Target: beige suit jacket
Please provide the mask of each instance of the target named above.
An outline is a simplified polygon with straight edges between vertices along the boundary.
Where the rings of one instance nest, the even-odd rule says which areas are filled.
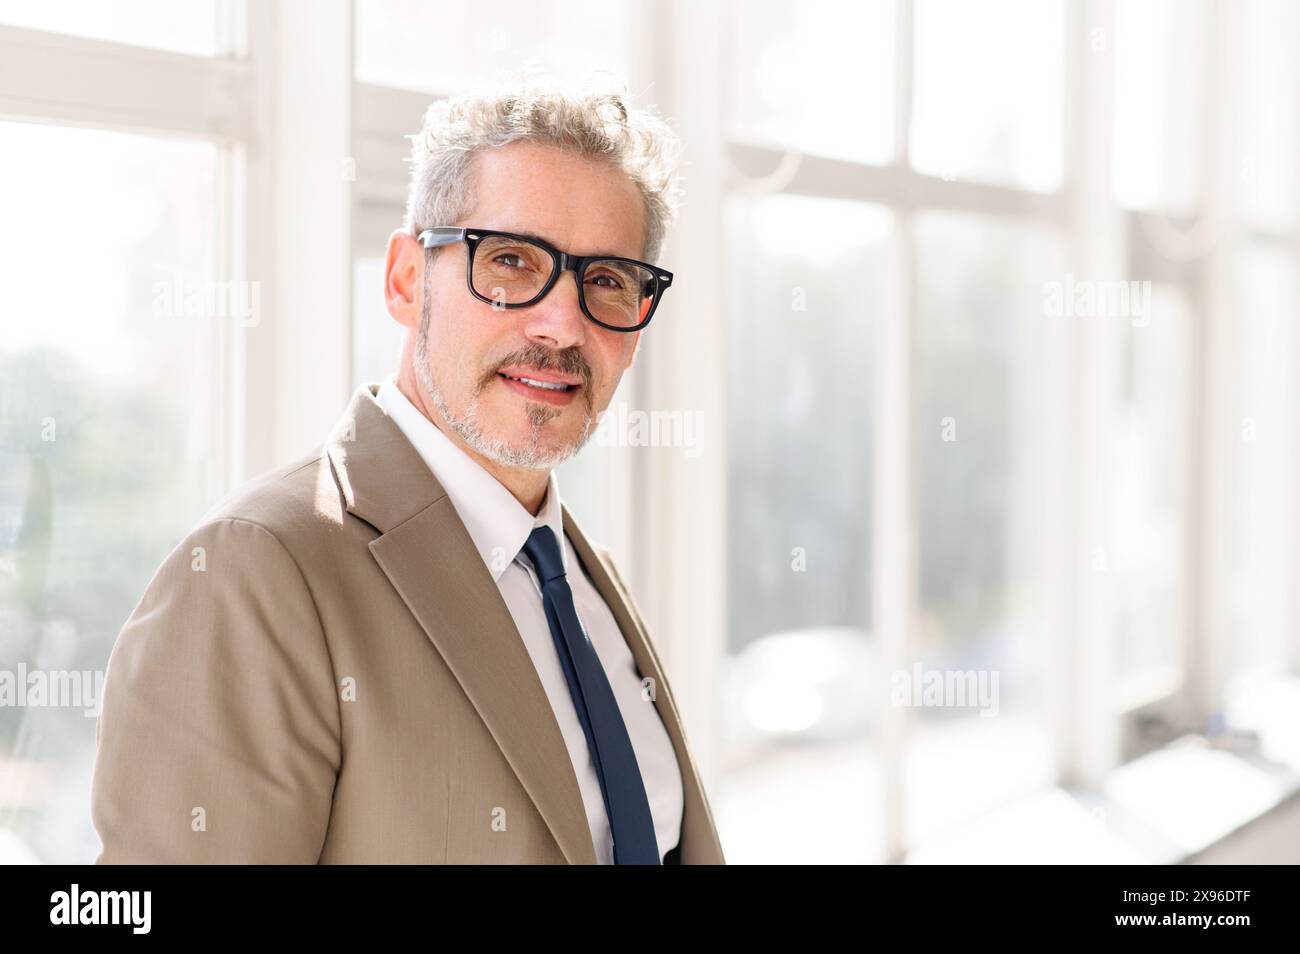
[[[118,637],[106,672],[92,788],[92,819],[103,845],[97,863],[594,863],[597,858],[572,763],[542,684],[498,589],[444,490],[366,385],[358,390],[323,446],[305,458],[251,482],[220,502],[166,558]],[[653,679],[655,705],[677,753],[685,790],[680,843],[668,863],[724,864],[719,839],[676,703],[639,611],[605,549],[588,541],[565,507],[563,523],[583,565],[614,614],[643,678]]]

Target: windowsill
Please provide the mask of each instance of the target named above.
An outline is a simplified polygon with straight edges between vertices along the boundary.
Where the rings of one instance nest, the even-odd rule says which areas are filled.
[[[1283,677],[1249,689],[1228,710],[1230,725],[1256,730],[1260,739],[1253,751],[1232,751],[1215,746],[1201,736],[1186,736],[1114,770],[1098,793],[1070,792],[1058,786],[1006,805],[963,826],[960,830],[911,852],[906,863],[977,863],[1174,864],[1190,862],[1274,812],[1300,802],[1300,679]]]

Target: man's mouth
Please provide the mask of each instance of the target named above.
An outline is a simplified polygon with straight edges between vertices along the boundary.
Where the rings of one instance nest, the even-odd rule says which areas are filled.
[[[514,376],[499,372],[500,375],[508,380],[518,381],[532,387],[555,391],[566,391],[575,389],[578,385],[564,383],[523,376]]]
[[[511,389],[530,399],[558,405],[568,404],[582,385],[581,381],[549,373],[513,371],[499,371],[498,375]]]

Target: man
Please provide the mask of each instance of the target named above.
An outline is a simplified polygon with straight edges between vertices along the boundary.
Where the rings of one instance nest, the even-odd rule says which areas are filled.
[[[672,277],[655,263],[673,212],[672,132],[648,111],[629,111],[618,92],[572,91],[527,78],[431,106],[416,144],[406,227],[389,238],[384,289],[389,313],[407,329],[397,374],[360,388],[320,450],[242,488],[215,508],[165,560],[115,644],[107,671],[92,796],[102,862],[724,863],[713,819],[665,674],[634,603],[605,549],[589,541],[560,499],[553,468],[582,447],[608,403]]]

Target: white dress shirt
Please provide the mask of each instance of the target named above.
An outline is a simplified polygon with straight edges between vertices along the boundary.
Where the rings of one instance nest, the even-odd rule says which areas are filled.
[[[661,859],[679,843],[683,806],[682,777],[672,744],[654,705],[643,697],[641,678],[615,618],[583,568],[563,530],[557,477],[551,470],[545,498],[536,518],[494,477],[468,455],[406,398],[390,373],[380,387],[376,399],[409,440],[446,491],[500,591],[533,662],[565,740],[584,803],[598,863],[613,864],[611,831],[595,767],[552,637],[535,571],[522,548],[535,526],[549,526],[561,544],[561,554],[577,613],[606,673],[628,731],[647,794]]]

